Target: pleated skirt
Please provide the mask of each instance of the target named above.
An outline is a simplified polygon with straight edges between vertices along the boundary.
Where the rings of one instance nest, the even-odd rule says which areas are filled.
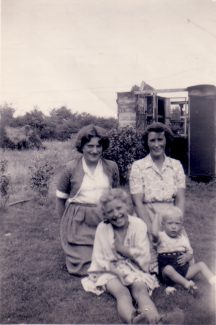
[[[92,204],[88,204],[70,203],[67,207],[62,218],[60,226],[60,234],[61,244],[65,254],[66,258],[66,266],[69,273],[82,276],[87,274],[87,270],[90,265],[92,253],[95,234],[96,228],[100,221],[102,221],[102,217],[98,207]]]

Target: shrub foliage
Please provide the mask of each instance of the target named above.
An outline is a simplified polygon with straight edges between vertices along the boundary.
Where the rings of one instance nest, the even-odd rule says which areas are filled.
[[[29,125],[26,125],[22,127],[18,127],[2,126],[1,131],[0,147],[5,148],[3,149],[20,150],[35,149],[33,148],[39,149],[43,148],[42,142],[36,131],[32,129]]]
[[[120,174],[120,181],[122,185],[126,185],[128,182],[129,172],[132,164],[135,160],[140,159],[146,156],[146,152],[143,145],[142,137],[142,133],[131,127],[126,127],[124,128],[119,128],[111,129],[108,134],[109,134],[110,144],[109,148],[104,152],[104,158],[112,160],[116,162],[118,166]]]
[[[35,160],[34,165],[29,167],[30,175],[30,185],[31,189],[38,194],[40,198],[46,198],[48,195],[51,178],[54,174],[54,167],[49,161],[45,161]]]
[[[92,123],[109,130],[112,128],[117,126],[117,119],[113,118],[96,117],[96,116],[86,113],[79,114],[71,110],[64,106],[52,109],[48,117],[37,108],[36,108],[22,116],[13,117],[16,110],[7,105],[0,106],[0,147],[14,149],[26,149],[37,148],[40,144],[40,140],[56,140],[65,141],[69,139],[73,133],[77,133],[79,129],[88,124]],[[15,144],[9,135],[11,129],[8,133],[8,126],[12,129],[13,133],[20,133],[21,129],[26,128],[27,125],[29,134],[25,134],[19,142],[13,137]],[[31,139],[25,137],[31,133]],[[18,135],[19,139],[20,135]]]
[[[0,207],[3,208],[6,206],[8,200],[10,195],[9,191],[10,187],[10,176],[7,174],[8,162],[7,160],[0,160]]]

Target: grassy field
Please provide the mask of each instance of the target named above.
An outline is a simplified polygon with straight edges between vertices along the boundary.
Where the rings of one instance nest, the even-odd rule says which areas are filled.
[[[29,176],[28,167],[33,164],[35,160],[40,159],[47,160],[55,165],[55,175],[61,170],[61,166],[74,155],[71,144],[67,142],[63,144],[54,142],[46,144],[48,150],[24,152],[0,152],[1,158],[9,160],[9,170],[12,185],[9,203],[24,199],[33,199],[29,201],[9,206],[6,211],[0,211],[1,228],[0,226],[1,271],[0,324],[7,324],[103,324],[114,324],[121,323],[116,311],[115,301],[110,295],[104,294],[99,297],[83,291],[79,277],[69,275],[65,267],[64,255],[61,248],[59,234],[59,220],[55,211],[55,196],[56,176],[53,177],[50,186],[49,196],[45,204],[41,204],[35,196],[29,185]],[[216,183],[212,182],[208,184],[196,183],[188,180],[186,196],[186,229],[190,237],[194,250],[196,260],[204,260],[216,273],[216,255],[215,251],[216,237],[215,217],[216,205]],[[196,281],[199,287],[199,296],[193,297],[184,290],[180,288],[174,296],[166,297],[162,286],[153,293],[153,298],[160,311],[172,310],[176,305],[185,311],[185,324],[202,324],[215,325],[215,302],[212,291],[202,278],[198,277]]]

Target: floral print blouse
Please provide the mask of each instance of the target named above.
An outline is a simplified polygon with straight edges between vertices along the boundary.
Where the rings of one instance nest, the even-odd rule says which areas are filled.
[[[156,167],[149,153],[145,158],[136,161],[132,164],[130,176],[130,190],[131,194],[143,194],[143,200],[145,203],[164,202],[172,202],[176,196],[177,190],[181,188],[185,188],[185,176],[182,165],[178,160],[165,156],[165,158],[161,171]]]

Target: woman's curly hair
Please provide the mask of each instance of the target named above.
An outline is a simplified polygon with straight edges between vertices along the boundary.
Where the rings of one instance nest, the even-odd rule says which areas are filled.
[[[86,143],[90,142],[91,138],[96,137],[100,138],[99,143],[100,144],[102,145],[103,151],[107,149],[109,146],[109,139],[107,135],[107,131],[104,128],[91,124],[88,125],[81,128],[77,135],[76,143],[75,145],[78,152],[82,153],[83,147]]]
[[[166,149],[170,147],[172,142],[174,138],[174,135],[171,129],[166,125],[160,122],[154,122],[148,126],[144,132],[142,138],[145,150],[148,152],[149,152],[148,141],[148,136],[150,132],[154,132],[159,133],[164,132],[166,140]]]

